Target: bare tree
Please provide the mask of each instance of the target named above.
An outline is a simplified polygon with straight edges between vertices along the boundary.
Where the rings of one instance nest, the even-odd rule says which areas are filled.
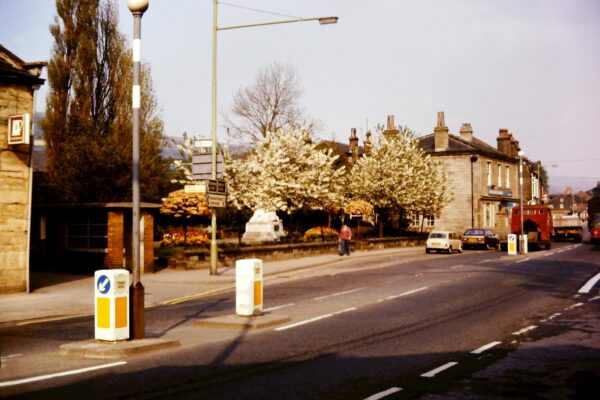
[[[245,137],[255,141],[261,141],[265,136],[267,132],[273,132],[282,129],[296,129],[303,128],[311,131],[315,124],[306,120],[300,102],[303,92],[295,69],[289,64],[272,63],[259,70],[254,83],[250,86],[239,89],[235,95],[233,105],[230,110],[230,114],[225,116],[226,122],[231,134],[237,137]]]

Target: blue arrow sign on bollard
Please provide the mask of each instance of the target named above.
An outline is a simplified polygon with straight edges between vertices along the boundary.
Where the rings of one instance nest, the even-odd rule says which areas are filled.
[[[110,279],[105,275],[100,275],[97,282],[97,287],[98,291],[102,294],[105,294],[109,292],[111,286],[110,283]]]

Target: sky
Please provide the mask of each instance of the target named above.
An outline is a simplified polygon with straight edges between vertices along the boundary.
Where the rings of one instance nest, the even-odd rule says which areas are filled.
[[[253,84],[258,70],[273,62],[291,65],[296,70],[303,90],[301,101],[307,116],[321,121],[320,138],[346,142],[354,127],[362,140],[367,130],[386,122],[386,115],[395,115],[395,122],[423,135],[433,132],[438,111],[444,111],[446,124],[456,136],[462,123],[470,122],[476,137],[494,146],[499,129],[506,128],[515,136],[525,154],[532,161],[541,160],[549,173],[552,192],[562,191],[566,184],[577,190],[589,190],[600,178],[600,1],[596,0],[265,0],[228,0],[219,3],[219,27],[264,22],[299,17],[339,16],[339,22],[333,26],[310,22],[218,31],[218,97],[219,141],[226,141],[222,113],[227,112],[238,89]],[[184,132],[199,137],[210,137],[210,125],[213,2],[209,0],[152,0],[142,20],[142,60],[150,65],[161,116],[165,124],[165,135],[178,136]],[[48,28],[56,13],[54,0],[0,0],[0,43],[25,61],[49,61],[53,42]],[[125,0],[118,0],[121,32],[132,38],[133,21]],[[36,110],[44,112],[47,83],[37,98]]]

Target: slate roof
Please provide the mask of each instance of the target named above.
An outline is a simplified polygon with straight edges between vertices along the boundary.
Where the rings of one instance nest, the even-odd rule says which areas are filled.
[[[7,83],[18,83],[32,85],[41,85],[46,81],[38,77],[30,72],[30,68],[37,69],[47,64],[44,62],[26,63],[7,49],[0,44],[0,82]]]
[[[424,151],[433,156],[441,156],[465,154],[480,154],[491,158],[514,162],[517,157],[511,157],[501,152],[494,147],[475,137],[473,137],[471,142],[465,140],[453,134],[448,134],[448,150],[435,152],[435,145],[434,134],[430,134],[419,138],[420,146]]]

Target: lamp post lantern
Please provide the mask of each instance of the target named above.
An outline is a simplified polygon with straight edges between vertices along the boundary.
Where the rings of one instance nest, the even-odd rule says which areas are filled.
[[[218,0],[213,0],[213,22],[212,76],[211,115],[211,122],[212,158],[211,162],[212,170],[212,178],[216,180],[217,174],[217,134],[216,130],[217,122],[217,31],[283,24],[299,22],[318,21],[320,25],[336,24],[339,18],[335,16],[308,18],[300,18],[251,24],[218,27]],[[210,275],[217,275],[217,263],[218,259],[216,234],[217,228],[216,210],[213,206],[211,209],[211,235],[210,258]]]
[[[131,339],[142,339],[145,335],[144,296],[144,288],[140,279],[140,178],[139,174],[140,166],[140,113],[141,97],[140,74],[141,50],[141,21],[143,14],[148,8],[149,0],[128,0],[128,7],[134,18],[134,34],[132,54],[133,68],[132,109],[132,203],[132,239],[131,246],[133,281],[130,289],[131,307]]]
[[[523,197],[523,159],[524,153],[520,149],[518,153],[519,159],[519,184],[520,196],[519,194],[520,200],[520,253],[524,255],[524,220]]]

